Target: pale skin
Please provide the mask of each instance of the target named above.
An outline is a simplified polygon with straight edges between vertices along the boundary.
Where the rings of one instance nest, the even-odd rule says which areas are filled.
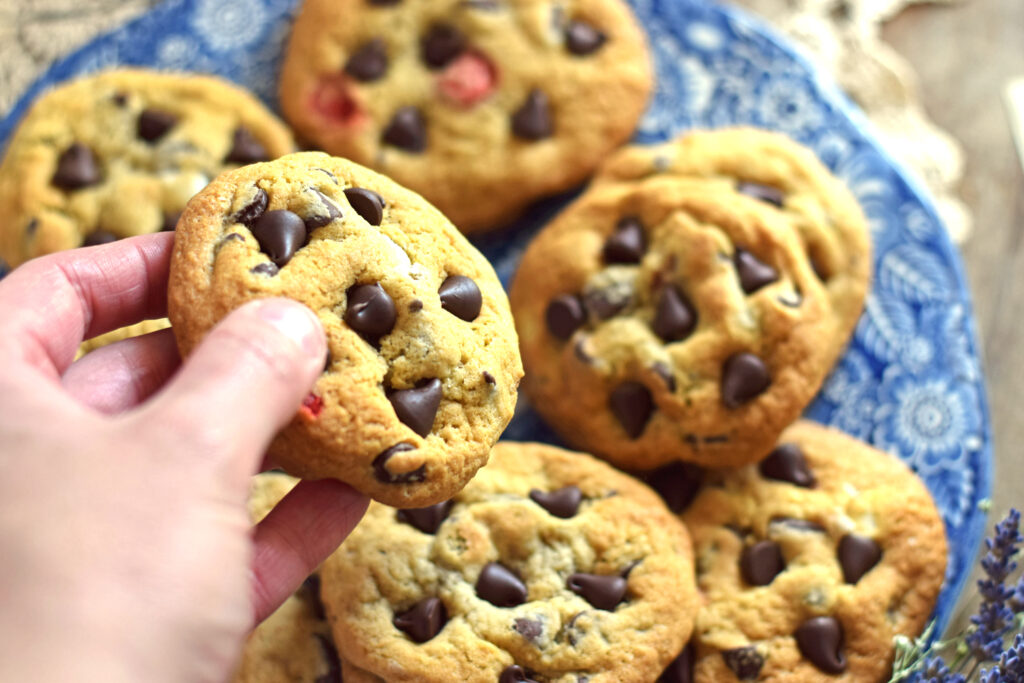
[[[225,318],[182,364],[170,329],[119,342],[72,362],[80,341],[108,330],[166,313],[166,286],[173,234],[163,233],[47,256],[25,264],[0,281],[0,605],[0,681],[174,681],[226,681],[231,675],[247,632],[280,604],[340,543],[365,511],[367,500],[345,484],[331,480],[302,482],[253,530],[245,506],[251,475],[263,468],[265,451],[275,432],[288,422],[323,369],[326,353],[324,333],[312,311],[297,303],[275,298],[249,303]]]

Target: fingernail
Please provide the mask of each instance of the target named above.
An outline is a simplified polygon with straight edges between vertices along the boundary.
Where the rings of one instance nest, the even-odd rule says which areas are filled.
[[[313,312],[305,306],[296,302],[283,299],[268,299],[259,301],[256,305],[256,315],[272,325],[282,334],[291,339],[310,356],[320,356],[324,353],[322,340],[324,335],[323,328]]]

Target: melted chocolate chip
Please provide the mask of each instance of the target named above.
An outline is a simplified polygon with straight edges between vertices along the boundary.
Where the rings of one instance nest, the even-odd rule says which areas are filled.
[[[497,683],[538,683],[529,677],[525,670],[521,667],[517,665],[510,665],[501,672]]]
[[[245,126],[239,126],[234,130],[232,146],[224,160],[227,163],[244,165],[269,160],[270,156],[266,149]]]
[[[626,579],[619,575],[600,575],[585,573],[574,573],[568,577],[566,586],[572,591],[585,599],[596,608],[611,611],[621,602],[625,596],[628,584]]]
[[[862,576],[872,569],[880,560],[882,556],[882,549],[873,539],[855,534],[846,534],[839,542],[837,555],[842,569],[845,582],[851,584],[856,584]]]
[[[512,131],[519,138],[530,141],[534,141],[550,137],[553,133],[553,125],[550,112],[550,106],[548,98],[542,91],[535,89],[530,92],[525,101],[512,115]]]
[[[676,389],[676,381],[671,367],[663,362],[657,362],[650,368],[665,384],[667,389],[670,393],[674,393]]]
[[[580,298],[575,295],[565,294],[554,297],[547,307],[545,317],[547,326],[552,335],[563,340],[569,339],[577,329],[581,327],[586,321],[586,315]]]
[[[418,643],[423,643],[429,641],[441,631],[448,619],[445,607],[441,600],[436,597],[430,597],[421,601],[407,611],[395,615],[393,622],[394,626],[405,633],[413,640]]]
[[[162,224],[161,231],[175,231],[177,224],[181,217],[182,213],[181,211],[167,214],[164,214]]]
[[[396,484],[417,483],[425,480],[425,464],[416,469],[406,473],[394,474],[387,469],[387,461],[397,453],[415,450],[416,447],[412,444],[403,442],[389,448],[384,451],[375,458],[372,464],[376,478],[383,483]]]
[[[785,569],[785,562],[782,555],[780,546],[773,541],[763,540],[752,545],[745,547],[740,558],[740,566],[742,575],[745,582],[752,586],[762,586],[769,585],[777,575]]]
[[[155,142],[164,136],[178,121],[178,117],[168,112],[156,109],[148,108],[140,113],[137,122],[137,133],[138,137],[147,142]]]
[[[345,323],[373,345],[377,345],[381,337],[390,333],[395,324],[397,317],[394,301],[378,283],[352,286],[347,293],[347,307],[343,318]]]
[[[454,503],[451,499],[437,504],[422,508],[404,509],[398,510],[396,516],[399,521],[410,525],[424,533],[435,534],[443,522],[448,516]]]
[[[543,632],[543,626],[542,622],[535,620],[523,618],[516,618],[514,621],[513,630],[514,630],[529,641],[534,642]]]
[[[661,339],[667,342],[679,341],[689,336],[695,328],[697,321],[697,314],[692,304],[682,292],[673,285],[663,287],[658,300],[655,317],[652,328]]]
[[[758,200],[780,207],[783,205],[784,197],[783,192],[777,188],[759,183],[741,181],[737,185],[737,191],[740,193]]]
[[[342,217],[342,212],[335,202],[329,198],[317,189],[310,189],[310,192],[314,194],[326,208],[326,213],[308,216],[303,220],[308,234],[316,229],[327,225],[333,221]]]
[[[576,486],[567,486],[554,491],[546,492],[534,488],[528,493],[531,499],[554,516],[561,518],[570,518],[575,515],[582,500],[582,491]]]
[[[462,33],[453,26],[446,24],[434,24],[421,40],[421,57],[424,63],[431,69],[439,69],[445,66],[465,50],[466,40]]]
[[[659,677],[656,683],[693,683],[694,651],[694,647],[692,642],[686,645],[681,653],[670,663]]]
[[[740,352],[729,357],[724,364],[720,389],[723,402],[727,408],[734,409],[754,399],[770,387],[771,380],[768,368],[760,358],[750,352]]]
[[[353,209],[370,225],[379,226],[382,220],[384,201],[378,193],[368,189],[352,187],[343,191]]]
[[[93,246],[111,243],[116,241],[120,238],[113,233],[102,229],[98,229],[87,235],[83,238],[82,246]]]
[[[742,288],[746,294],[750,294],[765,286],[778,280],[779,276],[777,271],[771,266],[761,261],[749,251],[741,248],[736,248],[733,259]]]
[[[397,110],[383,132],[382,137],[383,142],[409,152],[420,153],[426,148],[426,123],[422,112],[416,107],[407,106]]]
[[[606,40],[605,34],[589,24],[579,20],[574,20],[569,22],[565,30],[566,46],[570,53],[580,56],[591,54],[601,47]]]
[[[720,652],[727,667],[733,671],[737,678],[742,681],[749,680],[756,680],[764,663],[764,659],[753,646],[748,646]]]
[[[279,271],[278,266],[271,262],[263,262],[250,269],[250,273],[271,277],[277,275]]]
[[[333,642],[323,635],[318,633],[316,636],[321,648],[322,653],[328,667],[328,672],[315,678],[315,683],[342,683],[342,673],[340,661],[336,648]]]
[[[615,232],[607,238],[602,249],[602,259],[607,264],[632,264],[639,263],[647,249],[646,238],[643,227],[638,218],[634,216],[628,216],[623,218],[617,223]]]
[[[261,251],[267,255],[279,268],[287,264],[294,255],[296,251],[304,245],[306,240],[306,229],[302,218],[289,210],[273,210],[264,213],[251,224],[250,229],[260,246]]]
[[[345,64],[344,71],[355,79],[364,82],[371,82],[380,78],[386,73],[389,62],[387,52],[387,46],[381,38],[375,38],[364,44],[351,55]]]
[[[421,437],[425,437],[430,433],[442,396],[442,384],[440,379],[433,378],[419,382],[415,388],[389,391],[387,396],[392,405],[399,420]]]
[[[611,411],[631,439],[635,439],[642,434],[654,410],[654,403],[650,392],[643,384],[633,381],[624,381],[611,392],[609,399],[609,406]]]
[[[459,275],[453,275],[446,278],[438,290],[442,308],[446,310],[462,320],[470,322],[476,319],[480,312],[482,305],[482,296],[480,290],[475,281],[468,277]]]
[[[616,295],[613,291],[599,290],[585,292],[584,299],[584,306],[589,313],[600,320],[605,320],[614,316],[625,308],[628,304],[629,300]]]
[[[839,621],[832,617],[820,616],[805,620],[794,634],[799,649],[802,655],[823,672],[830,674],[839,674],[846,670],[847,662],[843,648],[844,636],[842,626]]]
[[[269,199],[268,195],[263,189],[258,188],[251,201],[229,218],[229,221],[249,226],[264,214],[269,204]]]
[[[51,180],[53,185],[63,190],[68,191],[90,186],[97,184],[101,181],[101,173],[95,157],[90,148],[81,143],[76,142],[69,147],[58,157],[56,170]]]
[[[689,505],[699,492],[703,477],[702,469],[694,465],[680,462],[676,462],[645,472],[639,473],[638,477],[658,492],[670,510],[677,514],[682,513]]]
[[[495,562],[486,564],[481,572],[476,584],[476,592],[477,596],[499,607],[512,607],[525,603],[528,595],[526,586],[517,575],[503,565]]]
[[[759,465],[759,470],[762,476],[766,478],[790,483],[800,487],[809,488],[815,486],[816,481],[798,444],[792,443],[778,445]]]

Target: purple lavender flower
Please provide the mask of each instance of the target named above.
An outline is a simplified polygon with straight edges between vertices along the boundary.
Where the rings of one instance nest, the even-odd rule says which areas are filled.
[[[979,592],[983,599],[977,615],[970,617],[976,629],[967,636],[966,641],[971,653],[978,662],[998,659],[1004,649],[1003,639],[1013,626],[1014,610],[1008,603],[1015,595],[1015,590],[1006,585],[1006,578],[1019,566],[1013,559],[1019,551],[1019,546],[1024,540],[1019,531],[1020,512],[1012,508],[1007,517],[996,525],[994,537],[985,540],[987,551],[980,563],[987,577],[978,581]]]
[[[906,679],[906,683],[966,683],[966,679],[962,674],[956,673],[951,673],[944,660],[941,657],[937,656],[926,660],[922,669],[912,674],[910,678]]]
[[[1024,683],[1024,635],[1018,633],[1015,637],[1013,645],[1001,653],[997,665],[989,670],[982,669],[979,679],[980,683]]]

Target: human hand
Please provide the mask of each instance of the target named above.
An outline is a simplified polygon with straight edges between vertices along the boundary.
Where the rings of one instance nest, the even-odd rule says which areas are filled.
[[[259,470],[265,449],[276,431],[287,423],[322,370],[327,351],[323,331],[314,314],[300,304],[275,298],[252,302],[228,315],[181,366],[170,329],[118,342],[72,362],[81,339],[165,313],[167,273],[174,235],[163,233],[48,256],[22,265],[0,283],[0,496],[0,681],[222,681],[229,677],[248,629],[278,606],[344,538],[365,511],[367,499],[339,481],[301,482],[253,532],[245,508],[250,476]]]

